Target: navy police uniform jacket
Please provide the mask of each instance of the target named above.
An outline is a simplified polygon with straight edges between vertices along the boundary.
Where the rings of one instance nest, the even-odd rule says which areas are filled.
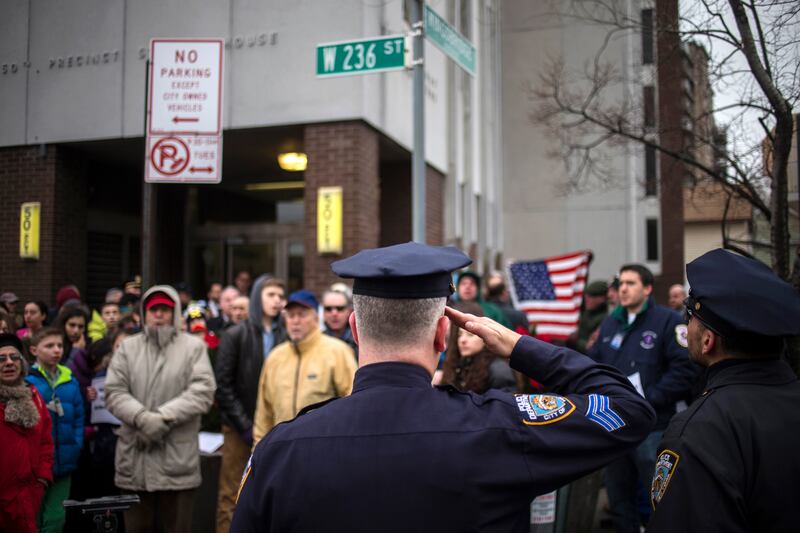
[[[665,433],[659,448],[651,490],[651,502],[655,510],[649,523],[648,532],[757,532],[761,533],[798,531],[797,507],[800,502],[800,454],[800,383],[788,364],[779,360],[758,361],[729,359],[710,366],[706,391],[685,411],[675,416]]]
[[[524,336],[512,351],[511,366],[546,385],[553,394],[515,395],[492,390],[484,394],[462,392],[450,387],[432,388],[430,373],[418,366],[397,362],[369,364],[357,370],[352,395],[332,401],[275,427],[258,445],[245,472],[231,529],[235,533],[255,532],[466,531],[528,532],[530,500],[600,467],[637,445],[651,429],[655,414],[621,373],[568,349],[558,347]]]
[[[679,314],[666,307],[657,305],[652,295],[646,303],[646,307],[638,314],[633,323],[628,324],[627,311],[620,305],[601,323],[598,340],[587,354],[598,362],[615,367],[628,376],[639,375],[645,397],[656,411],[657,419],[655,429],[665,429],[675,411],[675,403],[681,400],[690,400],[691,387],[698,374],[698,368],[688,357],[686,334],[687,328]]]

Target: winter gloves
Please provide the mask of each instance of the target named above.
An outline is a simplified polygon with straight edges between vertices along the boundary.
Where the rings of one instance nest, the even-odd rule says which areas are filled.
[[[137,430],[137,439],[141,444],[150,445],[160,442],[163,437],[168,432],[170,428],[162,415],[157,412],[142,410],[134,417],[134,425]]]

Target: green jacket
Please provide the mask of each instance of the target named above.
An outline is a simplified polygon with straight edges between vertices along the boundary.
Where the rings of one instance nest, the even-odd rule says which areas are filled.
[[[482,279],[475,271],[465,270],[459,273],[459,281],[462,276],[469,276],[476,280],[477,288],[477,296],[475,302],[476,303],[481,306],[485,316],[493,320],[510,329],[512,327],[505,314],[498,306],[493,303],[485,301],[481,298],[482,283]]]
[[[575,346],[576,350],[582,353],[586,353],[586,345],[589,338],[593,332],[597,329],[608,314],[608,306],[604,303],[596,309],[591,311],[583,310],[580,315],[577,332],[577,338]]]

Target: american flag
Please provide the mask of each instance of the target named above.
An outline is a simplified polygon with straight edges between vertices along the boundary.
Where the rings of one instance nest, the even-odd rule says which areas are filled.
[[[529,323],[536,326],[536,336],[546,341],[565,340],[577,327],[582,299],[592,255],[591,251],[580,251],[540,260],[510,262],[507,267],[510,291],[514,305],[527,315]]]

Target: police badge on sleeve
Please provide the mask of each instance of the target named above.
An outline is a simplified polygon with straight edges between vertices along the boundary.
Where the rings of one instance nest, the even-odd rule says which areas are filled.
[[[651,486],[651,503],[653,510],[663,497],[670,481],[675,471],[680,458],[679,454],[666,448],[659,455],[655,466],[655,470]]]
[[[536,394],[516,394],[515,397],[519,410],[523,413],[522,422],[527,425],[543,425],[553,423],[563,419],[570,415],[574,411],[575,406],[568,398],[554,395]]]

